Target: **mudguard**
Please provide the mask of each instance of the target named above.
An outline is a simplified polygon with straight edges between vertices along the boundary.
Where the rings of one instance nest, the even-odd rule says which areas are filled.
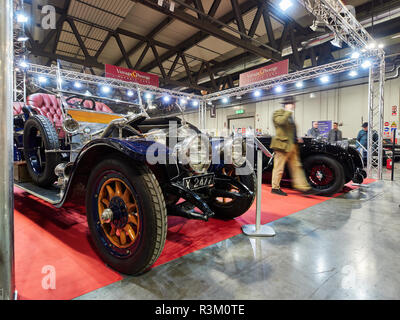
[[[146,156],[149,148],[153,148],[158,155],[164,153],[167,158],[169,155],[169,149],[165,146],[156,142],[143,139],[132,139],[103,138],[99,139],[95,139],[84,146],[78,155],[70,171],[69,180],[60,203],[55,206],[60,207],[70,202],[77,202],[74,200],[84,198],[85,188],[92,168],[103,158],[114,154],[116,156],[122,156],[135,162],[147,163]]]

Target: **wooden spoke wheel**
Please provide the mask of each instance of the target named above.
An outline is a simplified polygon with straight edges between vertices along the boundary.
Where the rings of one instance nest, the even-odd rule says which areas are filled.
[[[137,238],[140,228],[140,219],[138,213],[138,205],[133,192],[127,184],[123,180],[116,178],[111,178],[104,182],[101,188],[98,199],[98,212],[101,225],[108,239],[118,248],[127,248],[133,245]],[[112,218],[106,216],[104,213],[106,209],[111,210]]]
[[[148,270],[157,259],[161,253],[165,243],[167,231],[167,214],[163,195],[157,180],[149,168],[143,164],[130,161],[115,154],[100,161],[91,171],[87,187],[86,202],[87,219],[91,235],[95,246],[99,254],[106,263],[119,272],[134,275],[140,274]]]

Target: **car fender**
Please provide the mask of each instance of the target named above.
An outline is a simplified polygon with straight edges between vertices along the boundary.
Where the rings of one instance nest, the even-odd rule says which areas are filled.
[[[61,201],[56,207],[66,206],[70,203],[84,203],[86,187],[92,168],[104,158],[109,156],[122,157],[129,161],[143,163],[147,163],[146,156],[148,151],[151,146],[158,147],[159,152],[166,152],[167,156],[170,150],[163,145],[156,142],[143,139],[128,139],[106,138],[102,138],[100,139],[95,139],[84,146],[78,155],[68,174],[69,178],[66,188]]]

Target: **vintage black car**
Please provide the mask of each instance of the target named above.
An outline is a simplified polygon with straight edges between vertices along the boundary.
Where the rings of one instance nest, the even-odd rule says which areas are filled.
[[[167,234],[167,215],[176,215],[206,221],[211,217],[231,219],[241,215],[247,211],[254,202],[255,178],[253,169],[245,175],[236,175],[236,169],[246,166],[246,153],[236,147],[244,145],[242,139],[214,140],[203,134],[194,126],[177,117],[149,118],[146,110],[139,106],[126,105],[127,112],[122,114],[124,104],[118,100],[103,100],[98,97],[75,93],[71,94],[58,90],[55,96],[40,92],[27,98],[28,103],[15,113],[14,126],[15,160],[25,160],[32,182],[16,183],[21,188],[51,203],[56,207],[75,206],[86,206],[87,221],[95,247],[104,261],[119,272],[130,274],[139,274],[149,269],[162,252]],[[176,125],[176,131],[170,131],[171,124]]]
[[[321,139],[316,139],[305,137],[303,143],[299,143],[299,149],[302,162],[306,176],[312,188],[320,195],[332,195],[342,190],[345,184],[351,181],[355,183],[361,184],[367,175],[364,169],[364,164],[360,153],[354,148],[348,145],[347,141],[343,141],[333,144],[327,142]],[[263,156],[263,171],[267,172],[271,172],[273,168],[273,159]],[[259,136],[258,138],[273,154],[273,150],[269,148],[271,141],[271,136]],[[290,178],[289,170],[285,170],[284,178]]]

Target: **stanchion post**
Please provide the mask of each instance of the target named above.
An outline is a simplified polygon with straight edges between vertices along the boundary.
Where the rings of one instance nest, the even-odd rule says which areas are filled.
[[[262,177],[262,157],[263,151],[259,148],[257,148],[257,176],[256,199],[256,225],[246,225],[242,226],[243,233],[249,236],[260,236],[268,237],[275,236],[276,233],[272,227],[265,225],[261,225],[261,211]],[[255,139],[256,145],[260,143],[256,137]],[[260,145],[260,147],[265,149],[265,147]]]
[[[12,130],[13,122],[12,106],[13,92],[13,73],[12,69],[13,63],[13,0],[0,0],[0,104],[0,112],[2,116],[0,122],[0,148],[2,152],[0,159],[0,299],[11,300],[14,298],[15,285],[14,278],[14,240],[13,236],[14,232],[13,205],[13,134]]]
[[[256,204],[256,232],[259,232],[261,223],[261,196],[262,176],[262,165],[261,166],[259,170],[257,170],[257,185]],[[258,148],[257,153],[257,165],[262,164],[262,157],[262,152]]]
[[[398,129],[394,128],[393,133],[393,137],[392,154],[392,160],[391,177],[391,181],[395,180],[394,179],[394,169],[395,157],[395,153],[396,137],[396,130]]]

